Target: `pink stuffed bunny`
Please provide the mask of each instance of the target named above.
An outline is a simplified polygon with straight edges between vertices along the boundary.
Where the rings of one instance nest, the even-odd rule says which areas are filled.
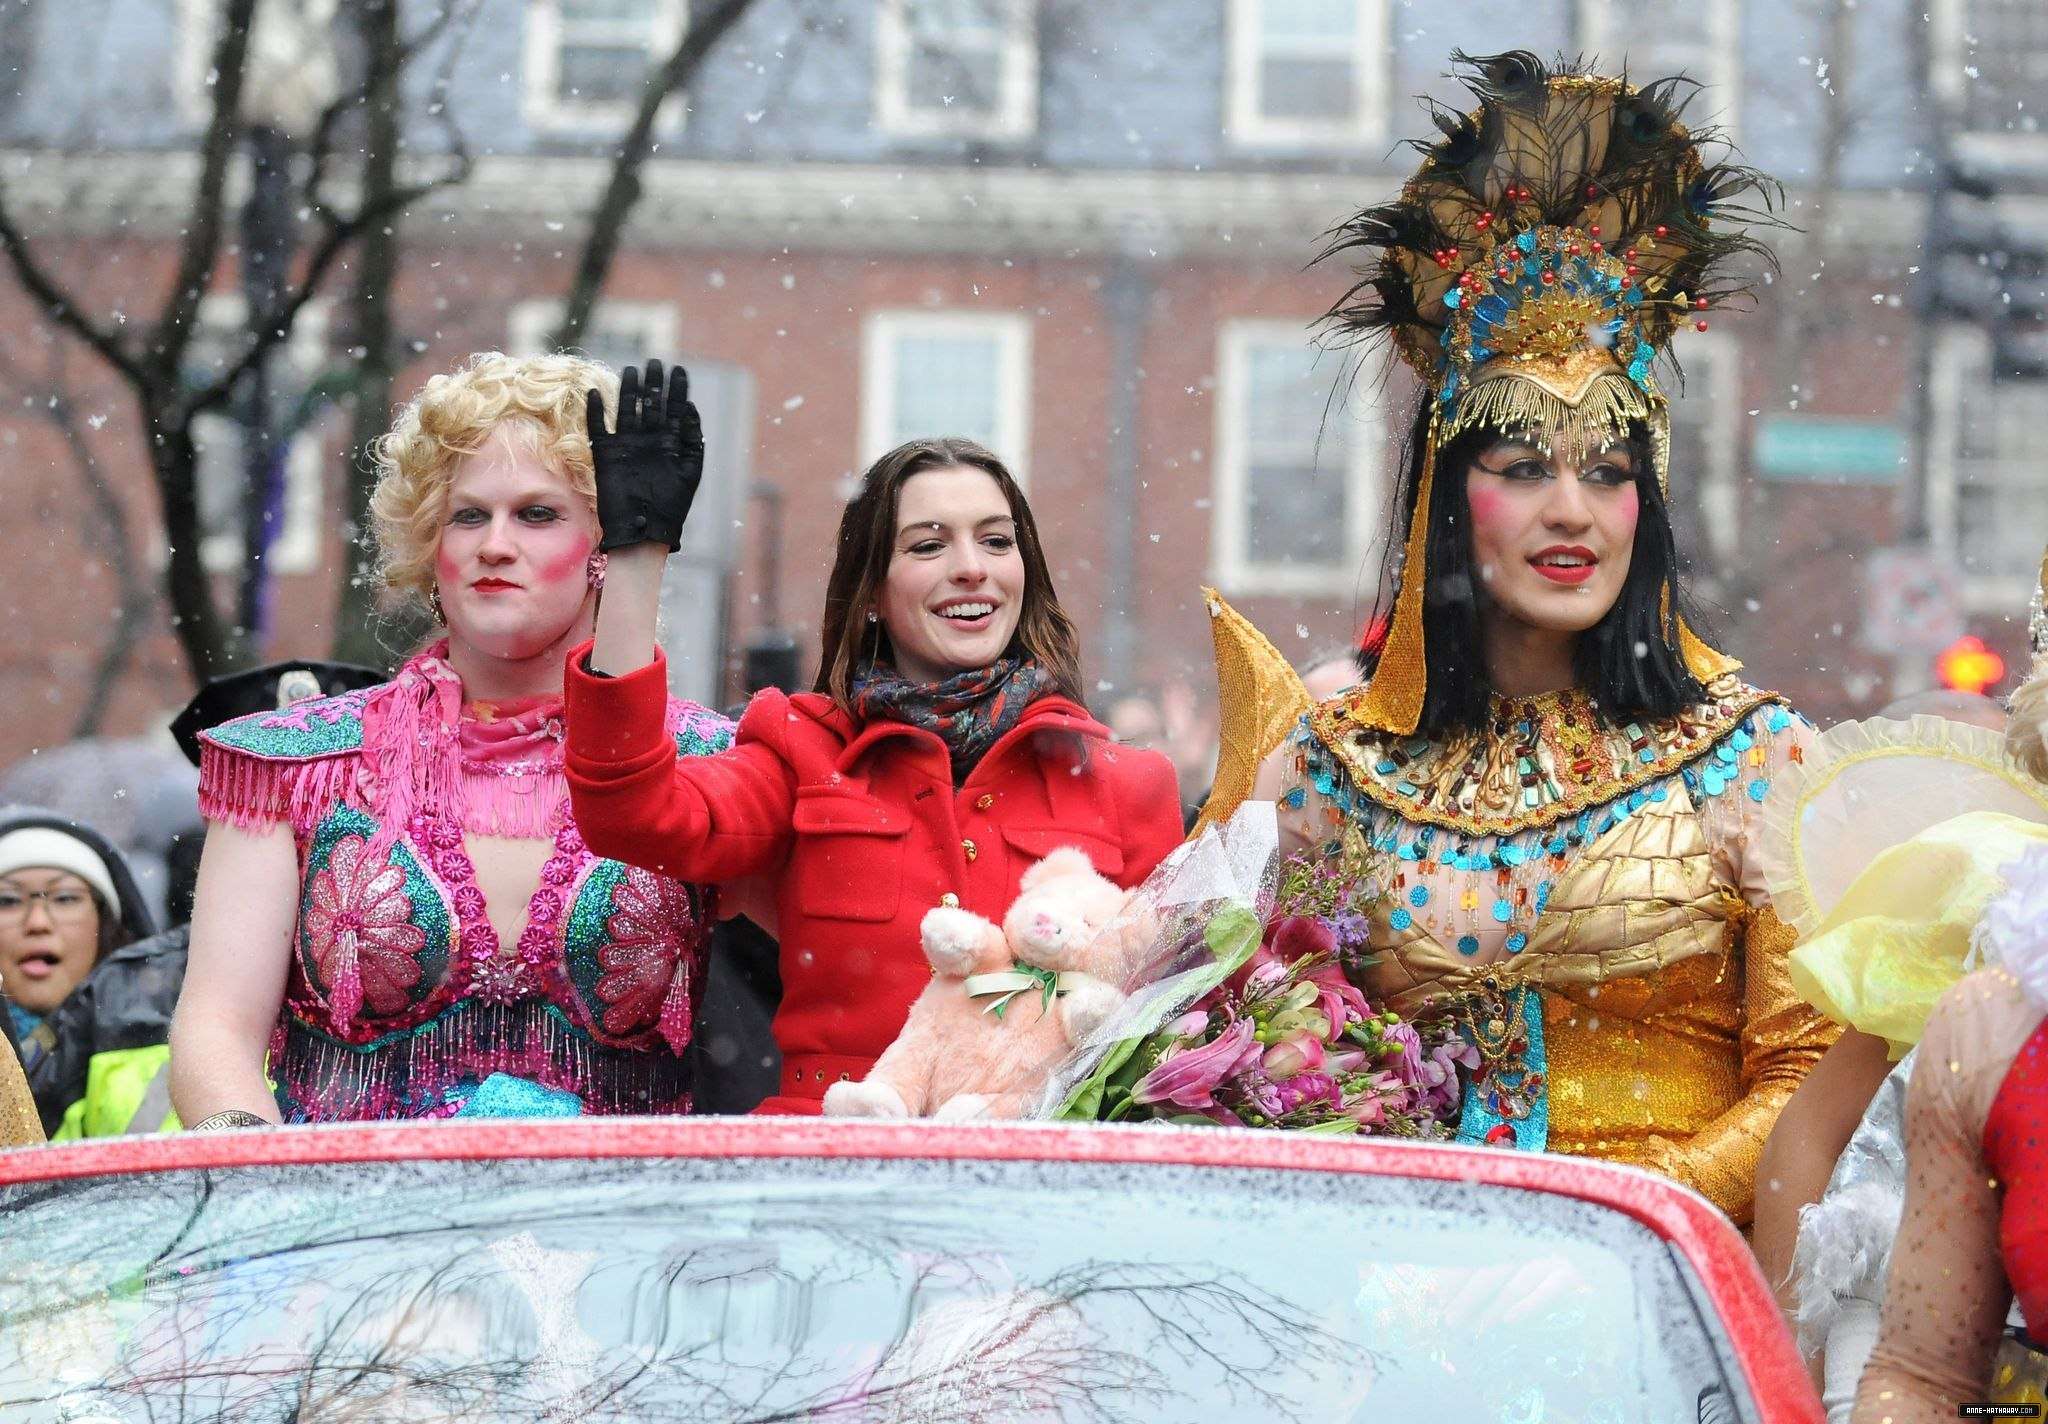
[[[1145,938],[1142,926],[1116,923],[1130,895],[1097,873],[1081,850],[1060,847],[1025,873],[1018,897],[1000,927],[971,911],[945,907],[929,910],[921,925],[922,943],[935,975],[913,1003],[904,1028],[862,1082],[833,1084],[824,1098],[823,1111],[828,1116],[971,1118],[1022,1116],[1056,1064],[1121,1003],[1128,956]],[[1019,965],[1056,975],[1057,992],[1048,1010],[1042,981],[1014,970]]]

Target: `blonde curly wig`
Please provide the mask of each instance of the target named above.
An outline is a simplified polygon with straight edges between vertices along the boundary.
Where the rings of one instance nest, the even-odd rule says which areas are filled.
[[[615,373],[593,360],[566,353],[521,357],[488,351],[474,355],[458,369],[432,377],[374,447],[378,478],[370,503],[383,599],[387,607],[430,600],[438,545],[447,515],[448,494],[456,461],[482,449],[507,422],[527,437],[548,466],[562,472],[585,505],[595,511],[595,476],[586,429],[586,392],[595,387],[602,393],[608,416],[615,414],[619,381]]]
[[[2008,703],[2010,718],[2007,731],[2007,747],[2014,759],[2037,779],[2048,781],[2048,719],[2048,651],[2035,657],[2029,677],[2012,695]]]

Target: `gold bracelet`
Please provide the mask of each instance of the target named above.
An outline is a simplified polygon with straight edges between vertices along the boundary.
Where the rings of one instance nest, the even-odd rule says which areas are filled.
[[[268,1128],[274,1125],[256,1114],[243,1109],[228,1109],[212,1115],[191,1126],[188,1131],[204,1131],[255,1128]]]

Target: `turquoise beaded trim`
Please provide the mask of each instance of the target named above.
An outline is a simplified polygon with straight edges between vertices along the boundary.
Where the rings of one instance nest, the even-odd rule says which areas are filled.
[[[363,737],[362,712],[368,689],[329,697],[305,700],[280,711],[259,712],[239,717],[201,733],[202,739],[219,747],[268,760],[302,760],[360,751]]]
[[[1776,734],[1790,728],[1794,714],[1779,704],[1756,710],[1674,775],[1625,793],[1555,825],[1495,836],[1478,836],[1401,817],[1357,791],[1347,770],[1312,731],[1305,715],[1289,739],[1305,756],[1308,782],[1362,831],[1371,847],[1408,862],[1439,861],[1457,870],[1477,872],[1516,868],[1548,856],[1559,856],[1592,842],[1646,806],[1667,802],[1672,784],[1681,782],[1695,798],[1717,798],[1738,787],[1758,803],[1769,795],[1768,777],[1743,777],[1740,758],[1756,744],[1759,720],[1767,733]],[[1296,786],[1282,798],[1282,804],[1297,810],[1306,804],[1305,788]],[[1341,842],[1334,838],[1324,844],[1325,853],[1336,854]]]

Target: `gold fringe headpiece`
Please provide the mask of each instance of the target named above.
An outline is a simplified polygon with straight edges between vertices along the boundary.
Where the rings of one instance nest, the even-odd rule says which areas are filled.
[[[1347,719],[1361,727],[1407,735],[1417,727],[1428,682],[1422,627],[1430,496],[1437,451],[1465,430],[1482,427],[1522,437],[1578,461],[1641,425],[1650,433],[1650,461],[1661,490],[1669,490],[1669,406],[1651,371],[1678,326],[1743,291],[1714,270],[1735,253],[1769,253],[1741,231],[1715,229],[1715,219],[1766,221],[1775,185],[1750,169],[1703,161],[1699,136],[1680,123],[1679,79],[1634,88],[1622,79],[1548,69],[1536,55],[1520,51],[1482,59],[1455,55],[1478,106],[1469,113],[1433,109],[1441,140],[1413,142],[1426,160],[1395,201],[1361,213],[1338,229],[1323,257],[1363,250],[1375,254],[1359,281],[1328,314],[1339,340],[1387,336],[1430,391],[1429,432],[1391,627],[1374,677],[1351,698]],[[1679,622],[1679,652],[1703,682],[1740,665],[1701,642]],[[1763,196],[1764,212],[1735,204],[1750,193]]]

